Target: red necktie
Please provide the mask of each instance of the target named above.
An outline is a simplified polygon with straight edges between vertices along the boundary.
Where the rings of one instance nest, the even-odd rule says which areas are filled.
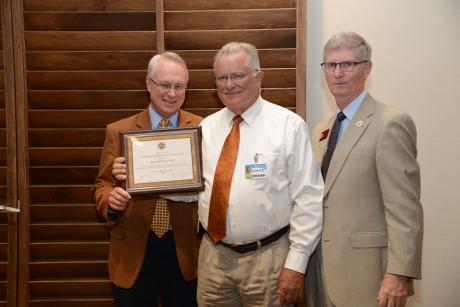
[[[243,121],[242,117],[238,115],[233,118],[233,125],[231,130],[226,139],[220,154],[215,173],[214,178],[209,210],[208,225],[207,231],[212,241],[216,244],[224,238],[226,234],[226,227],[228,200],[234,168],[238,153],[240,135],[239,130],[239,124]]]

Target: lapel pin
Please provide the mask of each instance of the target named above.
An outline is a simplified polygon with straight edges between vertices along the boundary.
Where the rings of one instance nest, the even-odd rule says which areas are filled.
[[[325,130],[322,132],[321,133],[320,139],[319,140],[320,142],[327,138],[328,137],[329,129]]]
[[[356,122],[356,127],[359,127],[357,128],[362,127],[363,123],[363,122],[364,121],[360,120]]]

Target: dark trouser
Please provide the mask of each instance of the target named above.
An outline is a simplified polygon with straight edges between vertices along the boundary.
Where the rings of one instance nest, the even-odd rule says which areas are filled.
[[[148,243],[145,258],[139,275],[133,287],[129,289],[125,289],[112,284],[112,290],[114,301],[116,307],[156,307],[159,298],[163,307],[196,307],[196,280],[189,282],[185,281],[181,274],[176,254],[175,243],[173,239],[159,239],[151,232],[148,239]]]

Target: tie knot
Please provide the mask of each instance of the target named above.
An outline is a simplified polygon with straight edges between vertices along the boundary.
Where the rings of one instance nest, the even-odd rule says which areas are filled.
[[[346,116],[342,111],[337,114],[337,119],[340,123],[342,121],[346,118]]]
[[[166,118],[162,118],[159,125],[160,128],[166,128],[168,126],[169,122],[170,121]]]
[[[232,120],[234,124],[239,125],[243,120],[243,119],[240,115],[236,115],[238,116],[235,116]]]

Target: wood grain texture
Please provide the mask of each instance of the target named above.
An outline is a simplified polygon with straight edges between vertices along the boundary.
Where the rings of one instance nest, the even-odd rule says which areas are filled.
[[[33,301],[34,299],[55,298],[76,298],[80,297],[85,298],[99,298],[103,296],[109,297],[111,294],[111,285],[108,280],[98,279],[83,279],[81,280],[48,280],[30,281],[30,297]]]
[[[272,8],[295,8],[296,0],[266,0],[262,1],[256,0],[234,1],[222,0],[215,0],[211,1],[207,0],[195,0],[191,1],[175,0],[165,0],[165,9],[173,11],[182,10],[210,10],[233,9],[256,9],[265,8],[263,9]]]
[[[258,30],[215,30],[217,31],[208,30],[188,32],[189,31],[166,31],[165,36],[166,50],[188,50],[205,49],[218,50],[225,44],[232,41],[241,41],[248,42],[254,45],[259,49],[278,48],[295,48],[296,29],[260,29]]]
[[[140,50],[156,50],[155,31],[144,31],[140,32],[136,31],[118,32],[113,31],[101,32],[87,32],[65,31],[36,31],[32,32],[24,32],[27,51],[39,50],[48,51],[52,50],[59,51],[75,51],[79,50],[83,51]]]
[[[236,10],[214,11],[191,11],[169,12],[165,12],[165,31],[171,31],[184,30],[188,31],[197,30],[220,30],[229,29],[233,30],[238,29],[265,29],[288,28],[295,28],[295,16],[296,12],[295,8],[282,9],[272,9]]]
[[[23,0],[24,12],[17,4],[14,25],[16,31],[16,66],[26,68],[18,71],[16,92],[24,101],[19,100],[19,122],[21,161],[27,161],[27,165],[21,166],[20,183],[21,196],[26,202],[25,218],[21,220],[21,247],[27,247],[21,260],[20,304],[35,307],[95,307],[112,306],[110,283],[107,274],[107,263],[109,240],[109,226],[95,211],[91,191],[97,172],[107,124],[135,113],[147,107],[149,100],[145,85],[147,63],[157,50],[172,50],[183,56],[190,70],[190,80],[183,108],[201,116],[207,116],[223,107],[218,97],[214,81],[213,58],[217,50],[228,41],[246,41],[254,44],[258,49],[264,75],[262,97],[295,112],[297,95],[296,28],[297,0],[242,1],[206,0],[164,0],[164,15],[158,9],[161,3],[151,0]],[[0,176],[2,175],[1,163],[5,161],[3,150],[6,139],[5,117],[0,110]],[[5,86],[0,76],[0,109],[4,111],[5,99],[1,95]],[[2,232],[0,232],[0,277],[3,271],[2,265]],[[0,180],[0,195],[6,195],[6,188]],[[0,231],[4,224],[0,216]],[[0,61],[0,71],[5,63]],[[22,37],[21,26],[25,31]]]
[[[69,261],[73,260],[78,261],[86,261],[90,260],[101,261],[107,260],[109,246],[109,242],[44,242],[40,243],[31,243],[30,247],[31,257],[32,261],[40,261],[42,262],[47,260],[52,261]]]
[[[24,10],[27,11],[151,11],[155,9],[155,0],[78,0],[68,0],[64,1],[60,0],[24,0]]]
[[[24,26],[26,31],[150,31],[155,30],[155,12],[92,12],[88,13],[76,12],[24,12]]]
[[[74,184],[70,185],[64,185],[60,184],[56,185],[33,185],[29,187],[30,195],[30,202],[33,203],[60,204],[65,203],[69,204],[84,203],[93,203],[91,191],[92,183],[87,185],[78,185]]]

